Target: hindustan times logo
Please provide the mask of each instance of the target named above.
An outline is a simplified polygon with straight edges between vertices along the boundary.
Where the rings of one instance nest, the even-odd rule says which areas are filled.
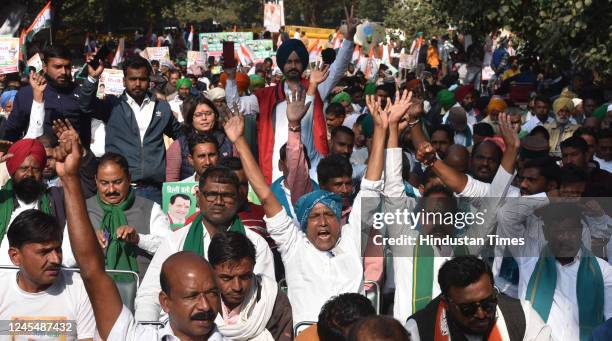
[[[427,212],[422,209],[416,212],[414,211],[397,209],[395,212],[377,212],[373,214],[373,228],[380,230],[385,226],[394,225],[403,225],[415,230],[417,226],[430,225],[451,225],[458,229],[462,229],[468,226],[475,224],[481,225],[485,223],[485,216],[487,211],[472,213],[474,212]]]

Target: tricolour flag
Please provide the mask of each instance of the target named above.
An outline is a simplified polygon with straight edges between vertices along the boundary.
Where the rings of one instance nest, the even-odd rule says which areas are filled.
[[[317,60],[317,58],[321,51],[322,50],[320,45],[319,43],[319,39],[317,39],[315,43],[310,46],[309,51],[309,62],[316,62]]]
[[[237,49],[238,58],[243,66],[245,66],[253,64],[255,59],[255,55],[253,51],[247,46],[245,44],[241,43],[239,46],[238,51]]]
[[[120,40],[116,50],[115,53],[112,63],[112,67],[116,67],[124,61],[123,55],[124,57],[125,43],[125,38],[120,38]]]
[[[352,55],[351,62],[353,62],[354,63],[359,61],[361,56],[362,56],[361,48],[359,45],[355,45],[355,47]]]
[[[366,80],[367,80],[371,79],[374,75],[374,67],[375,69],[374,61],[374,57],[375,53],[374,49],[374,45],[371,45],[366,66],[365,75]]]
[[[333,49],[338,49],[341,47],[343,39],[341,34],[340,31],[337,31],[333,40]]]
[[[187,40],[188,50],[192,51],[193,49],[193,43],[194,33],[194,29],[193,25],[191,25],[189,34]]]
[[[26,40],[31,41],[36,34],[40,31],[47,28],[51,28],[51,1],[49,1],[37,16],[32,24],[25,30]]]

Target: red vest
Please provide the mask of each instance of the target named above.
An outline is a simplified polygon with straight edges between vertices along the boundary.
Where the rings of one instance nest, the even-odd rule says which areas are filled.
[[[268,185],[272,183],[273,166],[273,154],[275,141],[274,140],[274,125],[273,114],[277,104],[285,100],[284,85],[284,81],[277,85],[260,89],[255,92],[259,106],[259,114],[257,118],[257,134],[259,165]],[[326,121],[323,108],[323,102],[317,90],[314,102],[314,120],[313,124],[314,144],[317,151],[324,156],[328,155],[327,134],[327,130]],[[309,84],[308,80],[302,80],[301,84],[304,89],[307,89]],[[283,115],[286,113],[278,113]]]

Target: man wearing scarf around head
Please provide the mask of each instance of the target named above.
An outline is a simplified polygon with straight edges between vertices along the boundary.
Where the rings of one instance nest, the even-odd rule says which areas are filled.
[[[219,231],[232,231],[246,235],[255,246],[256,252],[255,274],[262,274],[271,278],[275,278],[274,264],[272,253],[265,239],[245,225],[237,214],[242,203],[239,199],[240,182],[237,176],[231,169],[221,166],[215,166],[207,168],[200,178],[196,197],[200,210],[190,223],[164,237],[151,262],[137,294],[135,302],[135,317],[137,321],[153,321],[159,319],[161,308],[159,301],[159,292],[161,291],[160,276],[162,265],[170,256],[180,251],[192,251],[206,258],[211,239]]]
[[[544,124],[544,126],[550,134],[549,142],[550,150],[550,154],[557,157],[561,157],[561,150],[560,145],[562,141],[572,136],[573,134],[580,126],[571,122],[570,120],[571,116],[571,112],[574,108],[571,98],[565,97],[560,97],[552,103],[553,110],[555,121],[551,123]]]
[[[8,241],[5,237],[12,221],[22,212],[29,209],[37,209],[52,215],[57,219],[60,226],[64,226],[66,222],[64,208],[64,197],[62,188],[58,187],[47,188],[44,184],[42,174],[47,159],[45,149],[41,142],[35,139],[22,139],[12,145],[1,159],[6,161],[6,165],[10,178],[0,191],[0,265],[11,265],[12,263],[8,257]],[[70,266],[74,261],[72,256],[65,256],[72,253],[67,238],[64,238],[64,264]]]
[[[127,160],[123,156],[113,153],[106,153],[101,158],[98,165],[96,176],[97,194],[86,201],[89,218],[96,230],[99,241],[106,254],[106,268],[114,270],[125,270],[137,272],[142,278],[146,272],[147,268],[163,237],[170,233],[170,224],[160,205],[144,197],[136,196],[130,186],[130,179]]]
[[[188,78],[182,78],[177,81],[176,86],[177,92],[177,96],[172,99],[168,103],[171,109],[178,121],[182,123],[184,120],[182,113],[182,107],[183,101],[187,99],[191,94],[191,90],[193,85],[191,80]]]
[[[234,144],[239,154],[250,184],[262,202],[266,215],[265,219],[268,231],[276,243],[285,267],[289,298],[292,308],[294,325],[302,321],[312,321],[316,320],[321,308],[325,302],[333,296],[347,292],[364,293],[362,256],[372,225],[367,221],[362,221],[363,217],[369,220],[378,205],[377,201],[383,189],[382,172],[384,161],[384,135],[378,128],[366,174],[361,183],[361,189],[356,198],[347,225],[341,226],[341,212],[342,206],[340,197],[333,193],[321,190],[310,192],[298,200],[295,211],[299,226],[288,215],[274,195],[256,161],[244,136],[244,117],[240,114],[230,117],[224,128],[227,136]],[[292,116],[308,109],[303,95],[297,94],[290,98],[288,112]],[[377,120],[377,124],[381,125],[383,120]]]
[[[267,183],[270,184],[283,174],[276,166],[280,158],[280,147],[288,141],[286,110],[287,106],[286,98],[301,88],[305,90],[309,87],[309,81],[302,78],[302,73],[308,68],[309,54],[307,49],[299,39],[289,39],[282,44],[277,51],[276,59],[278,66],[283,73],[284,80],[275,86],[263,88],[255,92],[259,108],[256,127],[252,125],[247,126],[247,136],[257,136],[257,152],[253,149],[254,154],[258,156],[258,160]],[[318,85],[316,96],[308,96],[306,102],[313,102],[301,124],[302,140],[306,146],[314,169],[320,159],[328,154],[326,124],[323,101],[338,82],[344,75],[350,62],[354,48],[353,38],[356,28],[351,8],[351,14],[347,14],[347,29],[348,33],[338,53],[335,61],[329,67],[329,77],[323,82]],[[256,128],[256,133],[252,132]]]

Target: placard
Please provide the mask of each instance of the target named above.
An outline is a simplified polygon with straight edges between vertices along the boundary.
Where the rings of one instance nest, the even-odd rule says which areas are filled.
[[[187,51],[187,66],[188,68],[194,65],[203,66],[201,67],[206,68],[207,60],[207,55],[205,52],[199,51]]]
[[[19,71],[18,62],[19,64],[19,38],[15,38],[8,36],[0,36],[0,74],[14,73]]]
[[[169,49],[166,45],[162,47],[147,47],[145,50],[148,60],[159,60],[157,61],[165,60],[170,61],[170,54]]]
[[[198,182],[167,182],[163,184],[162,191],[162,211],[167,214],[170,224],[172,230],[175,230],[185,225],[186,219],[196,212],[197,208],[196,193]]]
[[[97,97],[100,98],[104,98],[105,95],[113,95],[117,96],[121,95],[124,91],[124,86],[123,81],[124,75],[122,70],[105,68],[103,72],[100,77],[98,84]]]
[[[43,64],[39,53],[35,53],[27,62],[27,66],[29,66],[35,68],[37,72],[42,70]]]
[[[199,35],[200,45],[200,51],[207,52],[208,56],[213,56],[217,58],[222,55],[222,41],[231,41],[235,42],[235,46],[239,46],[240,44],[244,43],[248,40],[253,40],[253,32],[217,32],[215,33],[202,33]]]

